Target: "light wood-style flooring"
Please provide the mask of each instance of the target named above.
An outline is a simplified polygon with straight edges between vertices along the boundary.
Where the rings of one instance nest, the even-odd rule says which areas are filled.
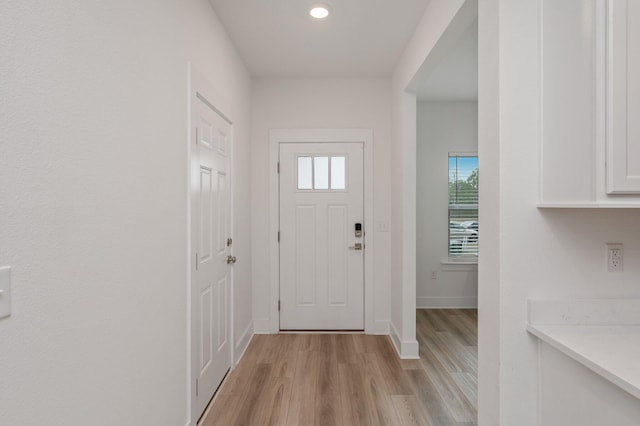
[[[357,334],[286,334],[254,336],[244,356],[236,369],[231,372],[201,422],[201,426],[222,425],[316,425],[320,426],[341,425],[400,425],[465,426],[476,425],[477,410],[477,310],[417,310],[417,337],[420,344],[420,360],[399,360],[389,337]]]

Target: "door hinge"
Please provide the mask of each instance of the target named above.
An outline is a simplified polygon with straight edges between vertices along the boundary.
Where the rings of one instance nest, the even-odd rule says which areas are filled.
[[[228,238],[227,241],[227,247],[230,247],[231,246],[233,242],[232,238]]]
[[[195,142],[197,146],[198,143],[198,129],[196,126],[195,131]]]
[[[280,164],[278,161],[277,166],[277,173],[280,173]]]
[[[277,240],[279,244],[280,241],[280,231],[278,231],[277,236]]]
[[[195,258],[195,262],[196,260],[195,266],[197,272],[198,269],[198,254],[196,251]]]
[[[281,308],[281,302],[282,301],[278,300],[278,312],[280,312]]]
[[[196,396],[198,396],[199,389],[198,388],[198,379],[196,379]]]

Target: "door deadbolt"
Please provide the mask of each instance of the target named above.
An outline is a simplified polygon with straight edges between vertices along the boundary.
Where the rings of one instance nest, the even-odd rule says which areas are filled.
[[[360,223],[355,223],[355,228],[354,233],[356,238],[361,238],[363,234],[362,228],[362,224]]]

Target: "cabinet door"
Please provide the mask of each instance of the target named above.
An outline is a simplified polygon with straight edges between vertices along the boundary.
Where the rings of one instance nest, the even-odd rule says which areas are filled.
[[[640,194],[640,2],[636,0],[609,0],[608,4],[607,57],[607,194]]]

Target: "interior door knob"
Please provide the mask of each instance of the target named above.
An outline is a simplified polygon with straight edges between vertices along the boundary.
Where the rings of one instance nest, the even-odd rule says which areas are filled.
[[[236,262],[236,257],[231,255],[230,254],[227,258],[227,264],[235,264]]]

